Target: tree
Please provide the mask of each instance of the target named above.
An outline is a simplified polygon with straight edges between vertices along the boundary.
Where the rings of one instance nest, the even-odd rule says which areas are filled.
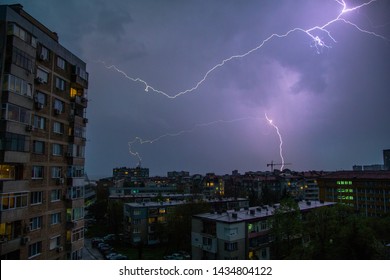
[[[275,211],[272,219],[271,220],[271,234],[274,240],[273,245],[273,251],[275,259],[281,259],[296,258],[292,255],[294,246],[297,243],[301,245],[302,233],[302,222],[300,210],[297,202],[290,198],[287,198],[282,201],[279,206]]]

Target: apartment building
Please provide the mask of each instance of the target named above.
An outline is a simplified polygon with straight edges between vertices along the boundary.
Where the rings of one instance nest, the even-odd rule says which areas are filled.
[[[320,200],[337,202],[347,204],[353,207],[357,211],[366,216],[381,216],[390,212],[390,171],[341,171],[337,172],[333,172],[317,179],[319,190],[319,196]]]
[[[180,205],[195,203],[183,199],[178,198],[175,200],[160,202],[152,202],[128,203],[124,204],[124,222],[125,236],[131,244],[135,245],[141,242],[147,245],[152,245],[160,243],[159,236],[157,233],[158,224],[163,224],[167,222],[168,216],[169,214],[174,213],[176,207]],[[242,198],[225,198],[221,199],[205,199],[198,201],[209,205],[212,210],[221,213],[227,209],[246,207],[249,205],[249,200]]]
[[[26,12],[21,5],[0,5],[0,71],[1,101],[0,140],[0,194],[1,198],[0,213],[0,251],[1,259],[80,259],[84,241],[84,174],[86,127],[88,121],[86,117],[88,78],[85,63],[61,45],[57,33],[51,31],[41,23]]]
[[[271,258],[272,252],[272,238],[270,233],[271,221],[275,211],[279,204],[253,207],[249,207],[221,212],[213,212],[194,215],[192,219],[192,259],[237,260],[246,260],[250,259],[257,260],[266,260]],[[331,202],[318,202],[302,201],[297,204],[302,214],[317,208],[330,206],[336,204]]]

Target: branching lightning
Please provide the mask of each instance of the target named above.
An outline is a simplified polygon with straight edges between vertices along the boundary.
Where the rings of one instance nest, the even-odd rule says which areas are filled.
[[[283,144],[283,140],[280,132],[278,126],[276,126],[273,122],[273,120],[268,118],[267,114],[265,112],[265,117],[269,123],[270,125],[274,127],[278,135],[279,139],[279,152],[281,160],[281,166],[280,170],[282,171],[284,169],[285,159],[284,161],[283,151],[283,147],[282,149]]]
[[[128,142],[129,149],[129,153],[134,156],[138,158],[139,161],[143,160],[142,159],[139,153],[139,152],[134,151],[133,146],[137,143],[142,145],[143,144],[152,144],[164,138],[169,137],[176,137],[185,134],[191,133],[195,131],[197,129],[202,127],[206,127],[218,124],[227,123],[231,123],[249,120],[259,120],[262,118],[252,117],[242,117],[244,118],[239,118],[231,120],[218,120],[206,123],[196,124],[191,129],[183,130],[173,133],[167,133],[159,136],[153,139],[145,140],[139,137],[135,137],[132,141]]]
[[[210,74],[230,61],[243,58],[262,48],[266,43],[275,38],[284,38],[295,32],[302,32],[309,36],[313,43],[318,53],[320,53],[320,48],[330,48],[330,46],[317,35],[314,34],[318,31],[325,34],[328,38],[335,43],[338,41],[331,35],[331,33],[327,28],[331,25],[337,22],[342,22],[355,28],[359,31],[382,39],[390,42],[390,40],[387,38],[374,32],[363,29],[356,24],[343,18],[342,16],[360,9],[371,4],[378,0],[371,0],[359,5],[349,8],[344,0],[335,0],[335,2],[341,5],[342,9],[337,16],[324,24],[315,26],[308,29],[297,27],[289,30],[283,34],[278,34],[274,33],[265,39],[257,46],[244,53],[230,56],[230,57],[223,60],[208,70],[198,82],[192,87],[174,94],[169,94],[161,90],[155,88],[142,79],[137,77],[138,78],[131,77],[115,65],[108,65],[103,61],[99,60],[98,62],[102,63],[107,69],[114,70],[133,82],[138,82],[144,85],[146,92],[152,91],[158,94],[160,94],[170,99],[174,99],[178,97],[197,90],[202,83],[204,83]]]

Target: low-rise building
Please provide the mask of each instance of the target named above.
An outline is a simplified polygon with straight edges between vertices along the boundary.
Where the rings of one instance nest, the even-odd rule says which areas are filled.
[[[160,237],[157,231],[158,224],[162,224],[167,223],[168,215],[174,211],[177,206],[181,205],[201,202],[209,204],[211,209],[220,213],[228,209],[247,207],[249,203],[247,199],[239,198],[238,199],[232,198],[226,198],[222,199],[205,199],[197,201],[175,200],[160,202],[155,202],[125,203],[124,206],[124,230],[125,236],[130,244],[135,245],[139,243],[147,245],[152,245],[160,243]]]
[[[222,213],[218,212],[206,213],[194,215],[192,219],[192,259],[235,260],[261,259],[265,260],[270,259],[272,254],[271,249],[272,240],[270,232],[271,223],[270,221],[273,216],[275,211],[279,204],[269,206],[248,207],[238,210],[229,210]],[[316,208],[334,205],[336,203],[324,202],[302,202],[297,203],[302,214]]]

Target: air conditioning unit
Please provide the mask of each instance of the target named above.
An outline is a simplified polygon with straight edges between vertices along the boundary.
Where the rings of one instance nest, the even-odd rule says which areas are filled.
[[[44,105],[42,103],[36,102],[35,105],[38,110],[39,108],[39,110],[44,108]]]
[[[83,121],[86,125],[88,122],[88,118],[84,118]]]
[[[60,185],[64,184],[64,178],[57,178],[56,183],[58,184],[56,185]]]
[[[62,252],[63,250],[63,246],[58,246],[57,248],[57,252]]]
[[[27,125],[26,127],[26,131],[29,132],[33,131],[33,126],[31,125]]]
[[[57,115],[61,114],[61,110],[59,109],[54,109],[54,113]]]
[[[47,59],[46,58],[44,54],[40,54],[39,57],[39,59],[43,61]]]
[[[21,244],[24,245],[26,245],[29,241],[30,243],[30,237],[26,236],[23,236],[21,239]]]
[[[36,83],[39,84],[43,84],[44,82],[42,78],[40,77],[36,77],[35,80]]]
[[[73,157],[73,154],[71,152],[67,152],[66,155],[66,157]]]

